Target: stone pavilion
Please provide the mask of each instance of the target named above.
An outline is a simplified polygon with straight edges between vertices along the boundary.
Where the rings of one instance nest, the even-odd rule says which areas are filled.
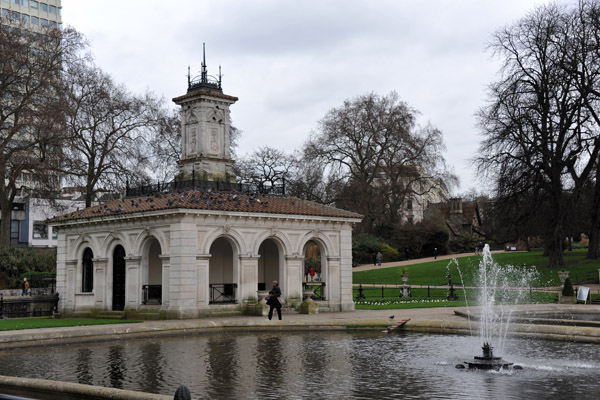
[[[352,294],[352,225],[361,221],[362,215],[287,196],[281,187],[257,188],[235,183],[229,150],[230,106],[239,99],[222,93],[220,72],[218,79],[209,76],[203,61],[201,76],[193,79],[188,75],[188,92],[172,100],[180,107],[182,130],[182,154],[179,165],[181,179],[164,185],[130,189],[124,198],[51,219],[48,224],[58,229],[57,291],[60,295],[59,310],[66,314],[93,311],[123,311],[140,314],[147,309],[155,310],[161,318],[195,318],[201,316],[246,311],[258,303],[257,292],[270,288],[272,280],[279,280],[286,307],[299,307],[303,297],[305,249],[310,246],[318,245],[321,262],[320,292],[316,301],[321,311],[345,311],[354,309]]]

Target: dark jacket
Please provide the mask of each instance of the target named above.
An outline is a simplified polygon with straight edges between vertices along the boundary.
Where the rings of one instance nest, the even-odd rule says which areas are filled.
[[[269,293],[270,295],[267,304],[276,308],[280,308],[282,306],[281,305],[278,298],[281,296],[281,289],[277,286],[276,285]]]

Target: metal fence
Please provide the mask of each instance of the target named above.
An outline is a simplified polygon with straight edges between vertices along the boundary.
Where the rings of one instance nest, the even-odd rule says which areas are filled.
[[[51,316],[53,313],[58,311],[59,296],[57,292],[52,296],[29,296],[10,298],[5,299],[2,294],[0,297],[0,319],[11,318],[19,318],[43,316]]]
[[[210,304],[233,303],[236,303],[236,296],[237,284],[233,283],[212,283],[214,284],[209,284],[210,298],[209,300]]]
[[[193,179],[184,181],[159,182],[154,184],[131,188],[127,186],[126,191],[126,197],[132,197],[150,194],[174,192],[192,189],[222,191],[233,191],[243,193],[258,195],[262,195],[285,196],[285,181],[279,185],[269,185],[242,183],[221,181],[209,181]]]

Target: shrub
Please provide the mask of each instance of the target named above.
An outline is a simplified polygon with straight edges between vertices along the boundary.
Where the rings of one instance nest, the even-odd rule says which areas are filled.
[[[32,272],[56,272],[56,249],[23,247],[25,248],[10,248],[0,249],[0,271],[4,271],[1,277],[4,281],[0,281],[0,289],[13,288],[19,288],[24,276],[30,278],[26,275]]]
[[[570,278],[567,278],[565,281],[564,286],[562,290],[562,295],[565,296],[574,296],[574,291]]]
[[[396,261],[400,259],[400,255],[398,250],[392,247],[386,243],[382,243],[380,248],[381,254],[382,252],[383,260],[386,262]]]
[[[353,244],[352,248],[353,256],[353,264],[362,264],[373,263],[373,259],[374,255],[381,249],[381,240],[378,238],[368,234],[362,233],[353,236]]]

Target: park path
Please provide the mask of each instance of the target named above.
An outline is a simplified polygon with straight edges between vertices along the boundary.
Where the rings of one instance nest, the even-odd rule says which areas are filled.
[[[375,266],[371,264],[367,264],[361,265],[352,269],[353,272],[373,270],[376,269],[396,267],[425,263],[440,260],[453,260],[451,259],[477,255],[473,252],[471,253],[449,254],[437,256],[437,258],[429,257],[384,263],[380,266]],[[600,294],[600,284],[583,284],[581,285],[574,285],[575,290],[580,286],[589,287],[592,294]],[[555,292],[560,290],[562,286],[551,286],[553,287],[536,288],[535,291],[544,291]],[[448,288],[448,285],[430,286],[432,285],[409,285],[406,286],[417,287],[425,287],[429,286],[432,288]],[[396,287],[401,285],[395,284],[381,284],[373,285],[367,284],[364,286],[377,286]],[[506,250],[495,250],[490,252],[491,254],[502,253]],[[476,287],[464,287],[467,289]],[[358,286],[358,284],[353,284],[353,286]],[[462,288],[462,286],[457,286],[457,288]]]
[[[401,261],[397,261],[384,263],[380,266],[375,266],[371,264],[364,264],[359,266],[352,269],[353,272],[364,271],[376,269],[395,267],[402,266],[411,265],[430,262],[440,260],[452,260],[450,259],[477,255],[473,252],[468,253],[440,255],[436,258],[432,257],[428,257],[416,259],[412,259]],[[503,250],[495,250],[491,252],[492,254],[506,252]]]

